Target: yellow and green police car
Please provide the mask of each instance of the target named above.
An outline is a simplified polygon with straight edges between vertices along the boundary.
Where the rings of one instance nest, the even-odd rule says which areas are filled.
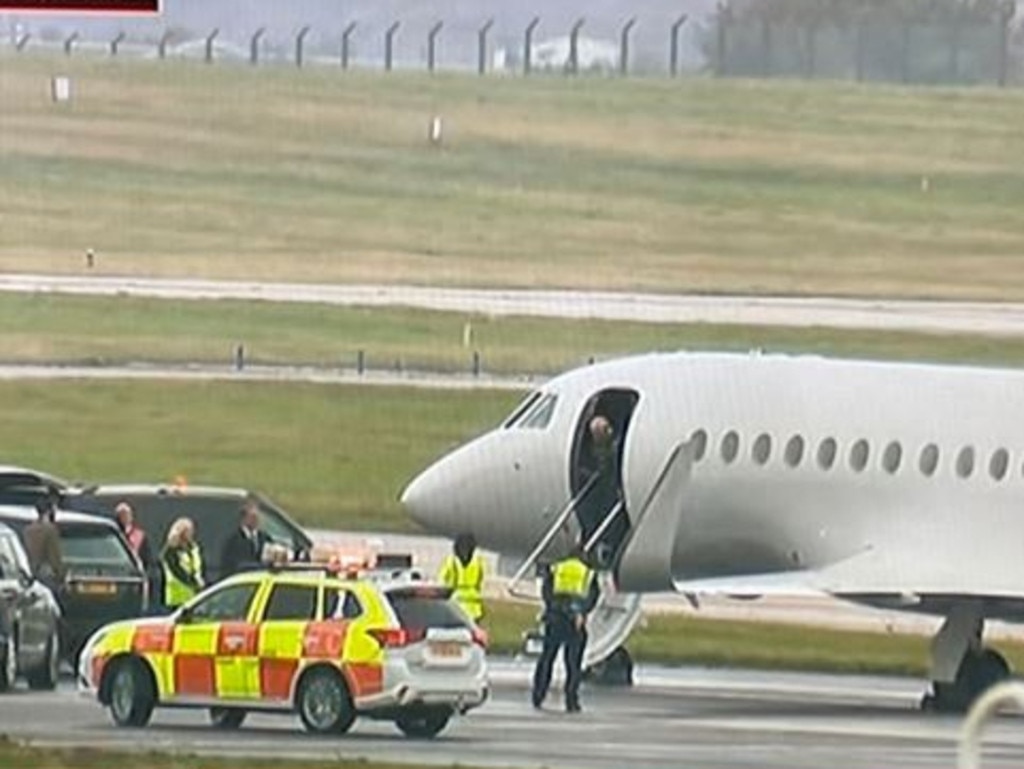
[[[456,715],[483,704],[489,692],[483,634],[451,599],[449,589],[424,582],[408,569],[339,575],[321,567],[241,573],[207,589],[168,617],[147,618],[110,624],[95,633],[79,655],[78,688],[108,707],[116,725],[130,727],[146,726],[156,706],[208,708],[214,726],[237,729],[250,711],[297,713],[308,731],[322,734],[347,732],[357,716],[392,720],[407,736],[433,737]]]

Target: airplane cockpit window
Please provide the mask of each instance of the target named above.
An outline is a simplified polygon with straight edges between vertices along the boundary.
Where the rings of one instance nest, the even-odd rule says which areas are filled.
[[[752,457],[756,463],[763,466],[768,462],[771,452],[771,437],[766,433],[761,433],[755,440],[752,446]]]
[[[837,441],[833,438],[829,437],[822,440],[819,446],[817,454],[817,460],[819,465],[822,469],[827,471],[832,469],[838,452]]]
[[[545,429],[550,422],[557,402],[557,396],[549,393],[541,398],[528,412],[517,426],[522,428],[535,429]]]
[[[722,459],[727,463],[731,464],[736,458],[739,452],[739,437],[736,431],[729,430],[723,437],[720,448]]]
[[[975,462],[975,452],[973,446],[964,446],[958,454],[956,465],[956,471],[958,476],[964,479],[969,478],[973,473]]]
[[[902,448],[899,442],[893,440],[887,446],[883,454],[882,463],[885,470],[890,474],[895,474],[898,470],[900,466],[902,458]]]
[[[698,429],[692,434],[690,439],[694,444],[694,461],[700,462],[705,456],[707,445],[707,435],[706,431],[702,429]]]
[[[937,469],[939,460],[939,448],[934,444],[927,444],[922,450],[920,455],[919,466],[921,471],[925,476],[929,477],[933,476]]]
[[[1009,466],[1009,452],[1004,448],[999,448],[992,454],[989,465],[989,471],[990,475],[994,480],[999,481],[1003,480],[1006,476]]]
[[[502,426],[505,430],[514,426],[540,398],[542,394],[540,391],[533,391],[515,408],[511,414],[505,421]]]
[[[870,453],[870,448],[867,440],[863,439],[859,439],[852,445],[850,453],[850,467],[857,472],[862,472],[867,466]]]
[[[804,440],[802,436],[798,435],[793,435],[787,443],[784,453],[786,464],[794,468],[800,464],[804,453]]]

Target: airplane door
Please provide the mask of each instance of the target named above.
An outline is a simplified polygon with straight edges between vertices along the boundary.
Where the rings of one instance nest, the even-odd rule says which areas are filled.
[[[574,499],[578,497],[576,515],[585,542],[596,566],[609,568],[630,530],[630,520],[623,492],[622,466],[623,452],[631,418],[640,397],[638,392],[630,389],[614,388],[601,391],[593,395],[582,410],[575,430],[573,445],[570,454],[570,485]],[[610,439],[602,438],[594,429],[594,421],[602,416],[611,426]]]

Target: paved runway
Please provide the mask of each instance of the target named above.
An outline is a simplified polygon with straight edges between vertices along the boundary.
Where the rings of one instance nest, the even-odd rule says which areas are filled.
[[[415,742],[402,737],[390,724],[359,721],[347,737],[316,740],[304,734],[293,716],[255,716],[236,734],[212,730],[200,711],[158,711],[151,726],[143,731],[117,729],[98,705],[75,695],[68,685],[54,693],[18,692],[0,697],[0,730],[15,737],[53,744],[269,757],[280,756],[329,759],[341,756],[431,764],[462,763],[487,766],[598,769],[700,767],[710,769],[887,769],[891,767],[954,768],[960,718],[920,714],[915,707],[922,685],[912,680],[783,673],[642,668],[635,689],[586,689],[583,714],[571,716],[558,711],[556,696],[550,711],[538,713],[528,706],[526,684],[530,668],[506,660],[494,663],[495,695],[484,707],[457,721],[435,742]],[[1008,716],[989,727],[985,743],[985,767],[1020,767],[1024,762],[1024,730],[1018,717]]]
[[[680,295],[556,290],[466,289],[424,286],[269,283],[140,277],[0,274],[0,291],[28,293],[47,292],[88,295],[121,295],[184,299],[242,299],[374,307],[401,306],[466,313],[639,321],[655,323],[703,323],[806,327],[817,326],[887,330],[1008,335],[1024,332],[1024,304],[809,297],[784,297]]]

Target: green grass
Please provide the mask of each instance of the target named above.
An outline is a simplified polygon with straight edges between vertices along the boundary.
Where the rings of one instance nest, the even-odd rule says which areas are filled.
[[[101,272],[345,281],[633,288],[668,290],[841,293],[1024,298],[1024,218],[1018,215],[1024,188],[1024,94],[1016,91],[896,88],[832,83],[471,77],[454,75],[342,73],[332,69],[269,68],[4,54],[0,74],[0,218],[0,269],[79,271],[85,248],[96,248]],[[73,76],[76,98],[71,105],[53,105],[46,96],[49,76],[58,71]],[[426,123],[437,113],[446,120],[448,143],[440,149],[426,145]]]
[[[657,614],[646,617],[643,625],[632,634],[627,645],[636,660],[660,664],[863,673],[923,677],[927,675],[930,639],[924,636],[900,633],[861,632],[773,622],[733,621],[674,614]],[[520,650],[523,631],[536,625],[537,606],[494,600],[488,604],[486,621],[492,652],[511,654]],[[1024,669],[1024,642],[1000,640],[994,644],[1008,659],[1013,669]]]
[[[183,473],[192,484],[237,485],[263,491],[309,526],[379,530],[411,530],[413,525],[400,509],[397,495],[413,476],[448,449],[497,423],[519,397],[516,393],[431,391],[420,389],[253,383],[107,382],[57,381],[53,382],[0,382],[0,456],[3,462],[44,469],[71,480],[114,481],[168,481]]]
[[[600,358],[651,350],[746,350],[757,347],[769,350],[864,357],[1024,365],[1023,339],[890,332],[678,324],[665,325],[588,320],[557,320],[515,317],[493,317],[401,309],[369,309],[237,301],[176,301],[122,297],[112,298],[0,294],[0,362],[116,363],[130,361],[192,361],[229,363],[236,345],[244,342],[250,362],[354,367],[359,349],[365,351],[367,366],[469,371],[474,350],[480,352],[484,369],[493,373],[554,373],[585,363],[590,356]],[[471,345],[463,345],[466,323],[471,326]]]
[[[410,764],[372,761],[360,758],[346,759],[339,755],[327,761],[276,758],[272,759],[201,757],[178,751],[156,752],[136,752],[100,749],[89,747],[61,748],[41,747],[23,743],[0,736],[0,766],[19,768],[38,767],[48,769],[108,769],[114,765],[124,769],[409,769]],[[471,765],[460,762],[452,767],[471,769]]]

